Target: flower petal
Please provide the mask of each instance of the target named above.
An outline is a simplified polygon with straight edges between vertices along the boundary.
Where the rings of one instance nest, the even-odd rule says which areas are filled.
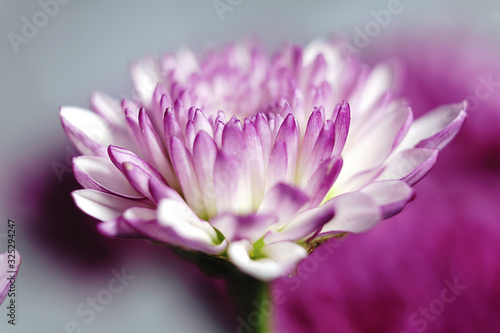
[[[182,189],[182,192],[186,201],[192,209],[193,209],[199,214],[204,211],[204,204],[203,199],[193,165],[191,153],[189,153],[184,144],[179,138],[175,136],[171,138],[171,159]]]
[[[149,179],[155,179],[155,181],[161,184],[166,184],[164,179],[157,170],[152,167],[149,163],[138,157],[133,153],[127,150],[114,146],[110,146],[108,149],[109,156],[114,165],[122,172],[133,187],[151,200],[154,201],[154,200],[149,190]]]
[[[214,187],[214,174],[215,162],[217,154],[217,147],[215,143],[208,133],[204,131],[200,131],[195,139],[193,149],[193,164],[200,187],[205,208],[208,216],[212,216],[216,214],[215,188]]]
[[[344,151],[344,166],[338,180],[339,183],[343,183],[356,174],[373,168],[383,163],[395,147],[410,125],[413,118],[410,108],[398,108],[371,124],[368,129],[364,132],[357,131],[356,135],[349,136]]]
[[[135,164],[128,162],[124,162],[122,166],[123,173],[132,186],[140,192],[150,200],[154,202],[156,201],[150,192],[149,188],[150,180],[154,179],[152,175],[146,171]]]
[[[159,133],[163,133],[164,127],[164,119],[165,113],[168,108],[173,106],[173,102],[168,91],[167,91],[163,85],[157,84],[153,94],[152,102],[151,106],[147,111],[156,132]],[[166,145],[166,140],[165,142],[161,142]]]
[[[272,214],[276,216],[278,221],[282,223],[288,223],[290,218],[294,216],[309,200],[309,197],[301,190],[285,183],[279,183],[267,192],[259,208],[258,213],[261,214]]]
[[[73,159],[73,169],[75,177],[82,186],[88,189],[105,190],[124,197],[137,199],[140,198],[144,198],[144,195],[131,186],[127,179],[120,170],[118,170],[108,158],[95,156],[80,156]]]
[[[246,144],[246,156],[245,160],[248,165],[246,168],[249,172],[252,197],[252,208],[256,209],[261,202],[264,193],[265,169],[265,164],[263,158],[263,153],[260,139],[255,126],[253,122],[246,118],[244,122],[243,133]]]
[[[359,104],[355,107],[356,113],[356,118],[359,118],[375,106],[385,93],[393,89],[396,76],[396,72],[394,66],[391,64],[386,63],[384,64],[379,64],[375,67],[373,69],[363,86],[362,93],[359,100]]]
[[[195,128],[197,135],[200,131],[204,131],[211,136],[213,136],[213,133],[212,128],[208,120],[205,115],[201,110],[197,109],[196,108],[195,114],[193,119]]]
[[[335,211],[335,215],[333,219],[327,223],[326,223],[318,236],[319,237],[334,233],[349,232],[357,233],[368,230],[377,222],[382,220],[383,216],[379,208],[379,207],[369,195],[359,192],[350,192],[338,196],[324,203],[323,205],[332,205]]]
[[[360,190],[360,192],[369,195],[372,199],[379,207],[381,211],[383,220],[384,219],[388,218],[400,212],[406,205],[410,201],[414,198],[415,193],[413,189],[403,181],[391,180],[386,181],[382,181],[371,183]]]
[[[391,158],[381,174],[377,178],[377,180],[386,180],[397,179],[402,180],[411,186],[415,184],[427,174],[436,162],[439,151],[436,149],[415,148],[401,151]]]
[[[287,168],[287,155],[286,144],[281,141],[276,143],[270,155],[268,167],[266,177],[265,187],[267,192],[271,188],[276,184],[280,182],[286,182]]]
[[[96,155],[105,156],[107,147],[112,144],[119,145],[125,147],[133,147],[126,133],[122,130],[118,128],[111,130],[111,125],[99,115],[89,110],[76,107],[61,107],[60,113],[62,124],[67,135],[74,145],[82,154],[89,155]]]
[[[307,256],[307,252],[304,248],[297,244],[292,242],[279,242],[267,245],[261,249],[261,253],[268,257],[253,260],[250,255],[253,248],[252,244],[246,240],[229,243],[228,250],[228,255],[232,262],[242,271],[258,279],[269,281],[273,280],[291,272],[301,260]]]
[[[148,181],[149,192],[156,203],[160,202],[162,199],[166,198],[179,201],[180,202],[184,201],[177,191],[174,190],[167,185],[161,182],[154,178],[150,178]]]
[[[208,222],[200,219],[189,206],[184,203],[180,203],[177,201],[169,199],[163,199],[158,206],[158,218],[160,225],[166,226],[170,226],[177,230],[178,233],[188,238],[204,240],[211,242],[218,237],[213,227]]]
[[[126,162],[130,163],[139,167],[156,179],[164,183],[165,181],[161,174],[147,162],[140,158],[132,152],[128,150],[119,147],[113,146],[108,147],[108,154],[110,159],[117,168],[123,172],[124,171],[123,164]]]
[[[168,159],[165,151],[158,135],[153,127],[153,125],[144,108],[141,108],[139,112],[139,125],[143,140],[144,146],[143,144],[144,150],[147,154],[148,158],[147,159],[150,163],[165,179],[172,188],[180,189],[180,185],[173,169]]]
[[[280,241],[296,241],[300,240],[314,232],[319,230],[334,217],[335,213],[333,205],[323,205],[319,207],[305,210],[293,218],[288,224],[278,231],[269,231],[264,237],[264,242],[268,244]]]
[[[227,245],[227,241],[218,242],[218,237],[216,232],[210,224],[206,221],[199,219],[191,209],[184,203],[180,203],[176,201],[168,199],[163,199],[158,206],[158,224],[164,232],[166,237],[171,238],[172,244],[214,254],[221,253]]]
[[[261,143],[262,148],[263,160],[265,164],[265,170],[267,167],[267,165],[271,151],[272,145],[272,137],[270,128],[266,118],[263,113],[259,112],[256,116],[255,122],[255,126]]]
[[[133,137],[137,143],[141,150],[144,145],[143,139],[140,126],[139,125],[138,115],[139,109],[137,110],[127,107],[125,107],[124,110],[125,117],[128,127],[129,131],[133,136]],[[126,100],[123,100],[122,104],[125,106],[127,104]]]
[[[219,214],[223,212],[237,212],[239,209],[238,186],[239,187],[238,181],[241,164],[237,156],[228,154],[223,151],[219,150],[217,154],[214,169],[214,182],[217,211]]]
[[[304,188],[305,193],[310,196],[311,200],[308,206],[311,207],[315,207],[319,205],[324,199],[327,194],[331,189],[337,178],[342,169],[343,161],[340,157],[331,157],[333,158],[326,159],[317,169],[311,177],[307,183]]]
[[[432,148],[441,149],[449,143],[458,132],[464,123],[466,117],[467,101],[461,103],[446,105],[433,110],[421,117],[415,120],[409,130],[406,136],[399,146],[397,151],[415,147],[418,148]]]
[[[349,131],[350,124],[351,118],[350,107],[347,102],[343,101],[339,108],[339,111],[335,119],[334,125],[335,127],[335,133],[334,146],[332,154],[338,156],[340,156],[345,145]]]
[[[113,220],[100,223],[97,226],[98,230],[104,235],[109,237],[130,238],[141,238],[141,234],[136,230],[129,225],[122,215]]]
[[[302,179],[302,187],[307,183],[323,161],[330,159],[333,150],[335,137],[335,131],[333,122],[331,120],[327,120],[327,122],[323,126],[318,137],[313,149],[311,153],[304,173]]]
[[[301,145],[299,158],[298,162],[297,173],[301,179],[304,172],[311,153],[318,137],[323,127],[324,119],[324,111],[322,107],[318,108],[315,108],[309,117]]]
[[[135,90],[138,94],[142,102],[145,107],[149,107],[151,105],[153,94],[157,85],[160,81],[159,76],[159,67],[156,61],[153,57],[146,57],[140,61],[132,64],[131,69],[131,76],[134,84]]]
[[[171,138],[175,136],[183,140],[183,137],[180,125],[177,119],[175,112],[172,108],[169,107],[166,111],[165,113],[164,120],[164,128],[166,141],[169,142],[171,141]]]
[[[184,248],[190,250],[200,251],[211,254],[219,254],[224,251],[227,245],[227,241],[224,240],[221,244],[215,244],[201,240],[195,238],[197,237],[190,237],[178,232],[178,228],[173,227],[169,225],[166,226],[161,224],[157,219],[157,211],[153,209],[141,208],[135,207],[129,209],[124,213],[124,217],[128,224],[138,232],[146,237],[147,237],[156,241]]]
[[[124,114],[119,101],[101,92],[97,92],[92,95],[90,101],[91,109],[112,124],[121,127],[125,127],[126,124]]]
[[[289,182],[294,181],[297,162],[297,158],[299,139],[299,131],[297,122],[291,112],[286,117],[281,125],[277,134],[276,141],[276,145],[280,142],[284,142],[286,147],[287,163],[286,177]]]
[[[226,239],[230,242],[235,240],[246,239],[256,242],[265,233],[266,229],[277,221],[276,216],[269,214],[257,214],[241,215],[233,213],[222,213],[210,220],[210,224],[222,233]]]
[[[318,40],[313,41],[306,46],[304,50],[304,55],[303,60],[304,66],[311,65],[320,53],[323,57],[327,65],[327,73],[326,77],[329,83],[333,86],[338,86],[340,78],[342,77],[342,71],[343,67],[345,67],[344,63],[346,60],[343,56],[341,48],[325,40]]]
[[[91,189],[77,190],[71,193],[77,206],[85,213],[101,221],[110,221],[120,216],[127,209],[131,207],[151,207],[152,205],[149,201],[137,200],[133,200]]]

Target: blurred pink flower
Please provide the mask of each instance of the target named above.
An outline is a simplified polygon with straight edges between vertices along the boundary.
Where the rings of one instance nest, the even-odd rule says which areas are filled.
[[[433,32],[389,41],[381,47],[374,61],[397,55],[405,62],[406,70],[403,91],[415,108],[417,114],[460,96],[467,96],[472,108],[467,123],[454,143],[443,152],[443,161],[427,176],[426,181],[416,185],[418,197],[403,213],[387,221],[370,232],[362,235],[352,235],[339,244],[330,241],[319,248],[317,258],[313,254],[299,265],[297,275],[291,279],[275,281],[273,288],[280,291],[275,324],[278,332],[296,333],[303,332],[360,332],[407,333],[418,332],[500,332],[500,262],[497,257],[500,252],[500,208],[498,201],[500,194],[500,89],[493,89],[487,98],[478,98],[476,92],[487,93],[479,78],[492,77],[495,82],[500,81],[499,49],[494,44],[467,33],[437,33]],[[457,283],[459,288],[449,288]]]
[[[218,51],[211,51],[201,59],[188,50],[166,55],[160,60],[146,58],[132,66],[132,76],[139,99],[119,102],[101,93],[93,94],[91,101],[92,111],[74,107],[61,107],[61,118],[66,133],[83,156],[75,158],[73,165],[76,178],[85,189],[73,192],[76,204],[86,213],[102,221],[99,227],[104,234],[120,237],[142,237],[229,260],[242,271],[259,279],[271,280],[288,273],[320,242],[337,234],[361,232],[370,229],[376,222],[399,213],[414,196],[411,186],[418,182],[435,163],[438,153],[458,132],[466,116],[466,103],[444,105],[414,121],[412,112],[404,100],[394,97],[397,76],[392,64],[384,63],[371,68],[354,59],[345,57],[336,43],[315,41],[303,49],[291,45],[269,59],[255,44],[235,44]]]
[[[4,253],[0,255],[0,305],[2,304],[8,295],[11,288],[11,284],[14,283],[15,285],[15,279],[17,275],[19,268],[21,257],[17,251],[13,250],[13,253],[9,252]]]

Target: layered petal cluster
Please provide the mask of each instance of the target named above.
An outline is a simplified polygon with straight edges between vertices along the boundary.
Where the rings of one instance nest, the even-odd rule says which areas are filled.
[[[485,38],[466,28],[448,30],[434,27],[378,41],[376,60],[397,55],[404,63],[405,74],[402,86],[416,113],[423,113],[434,106],[466,95],[470,101],[467,123],[444,153],[443,158],[428,177],[415,187],[420,198],[405,209],[404,213],[379,226],[372,232],[345,238],[341,243],[332,239],[322,244],[314,253],[299,264],[297,274],[291,279],[278,279],[273,285],[273,292],[280,288],[285,301],[275,307],[275,332],[290,333],[329,332],[382,332],[387,333],[418,332],[495,333],[500,331],[500,282],[500,262],[497,255],[500,251],[500,208],[498,201],[500,194],[500,90],[493,91],[487,100],[483,95],[489,86],[481,84],[491,75],[496,82],[500,79],[499,46],[498,39]],[[448,289],[457,284],[461,289]]]
[[[344,54],[336,42],[316,41],[303,48],[288,45],[270,58],[254,43],[234,44],[199,57],[187,49],[156,59],[150,56],[132,65],[131,72],[137,96],[120,102],[102,93],[95,93],[91,99],[91,110],[74,107],[61,107],[61,117],[65,132],[83,155],[73,160],[75,177],[84,188],[73,193],[76,204],[85,212],[101,221],[99,230],[108,236],[144,238],[227,259],[244,272],[263,280],[271,280],[288,273],[320,242],[329,237],[365,231],[377,222],[400,212],[414,196],[411,186],[420,180],[435,163],[438,153],[458,132],[466,117],[466,102],[443,106],[414,121],[411,110],[403,99],[396,97],[397,75],[395,64],[385,63],[371,68]]]

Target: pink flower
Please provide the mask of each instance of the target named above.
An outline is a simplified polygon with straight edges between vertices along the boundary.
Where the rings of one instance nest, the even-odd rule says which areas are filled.
[[[11,283],[14,282],[18,272],[21,259],[21,257],[18,252],[14,250],[13,253],[7,252],[0,255],[0,305],[2,304],[8,295],[11,288]]]
[[[434,31],[420,31],[417,36],[402,35],[396,40],[390,40],[379,49],[382,58],[398,55],[404,61],[406,73],[403,90],[418,113],[461,96],[469,96],[471,107],[466,124],[454,142],[443,153],[443,160],[415,189],[420,195],[405,211],[366,234],[349,236],[340,244],[331,239],[298,266],[298,274],[291,279],[276,280],[272,289],[282,291],[280,302],[276,302],[276,331],[289,333],[312,332],[382,332],[386,333],[419,332],[500,332],[500,282],[500,262],[497,257],[500,252],[500,207],[497,202],[500,197],[500,108],[500,88],[492,91],[490,97],[480,99],[486,88],[481,79],[491,75],[496,82],[500,82],[500,66],[498,62],[498,45],[491,40],[482,40],[468,31],[438,32]],[[448,288],[456,282],[460,288]]]
[[[271,280],[288,273],[320,242],[335,235],[361,232],[371,228],[375,223],[398,213],[415,196],[411,186],[420,180],[434,164],[438,153],[458,132],[466,116],[466,102],[443,106],[414,121],[411,109],[393,93],[397,76],[393,65],[386,63],[371,68],[343,55],[337,44],[317,40],[303,49],[289,45],[269,59],[255,44],[238,44],[210,52],[200,59],[188,49],[159,59],[146,58],[132,66],[132,76],[139,98],[119,102],[101,93],[94,94],[91,99],[92,111],[74,107],[61,107],[61,118],[66,133],[83,155],[74,159],[74,174],[84,189],[73,192],[76,204],[86,213],[102,221],[98,228],[106,235],[121,237],[141,237],[229,260],[242,271],[262,280]]]

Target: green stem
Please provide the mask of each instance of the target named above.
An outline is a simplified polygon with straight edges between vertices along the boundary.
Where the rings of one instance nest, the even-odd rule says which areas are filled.
[[[250,333],[272,333],[271,324],[271,316],[273,309],[273,302],[270,296],[270,288],[269,283],[256,279],[240,271],[231,263],[226,260],[219,258],[215,258],[208,255],[187,251],[177,248],[172,249],[184,258],[196,263],[205,273],[210,276],[224,279],[231,295],[236,306],[237,318],[234,319],[237,326],[237,332]]]
[[[271,333],[271,322],[270,318],[272,303],[270,296],[270,287],[268,283],[254,278],[236,270],[227,277],[228,288],[238,308],[238,316],[237,321],[239,332],[258,333]]]

